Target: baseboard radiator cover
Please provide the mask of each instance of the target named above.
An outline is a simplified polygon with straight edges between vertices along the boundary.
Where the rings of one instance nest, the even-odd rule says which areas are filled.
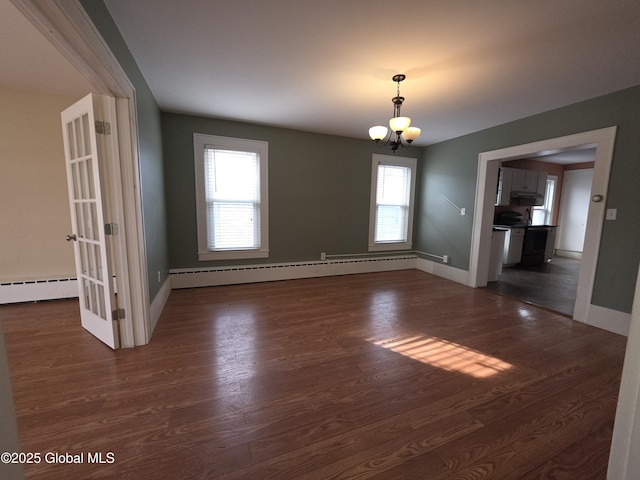
[[[185,269],[174,269],[170,270],[171,288],[176,289],[236,284],[331,276],[409,269],[415,268],[417,256],[412,254],[400,256],[346,258],[331,260],[265,264],[244,265]]]
[[[5,304],[48,300],[68,298],[78,298],[77,278],[73,278],[61,278],[41,280],[22,281],[6,282],[0,283],[0,304]]]

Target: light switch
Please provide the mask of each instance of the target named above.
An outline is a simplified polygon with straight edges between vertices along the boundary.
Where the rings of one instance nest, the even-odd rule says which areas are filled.
[[[465,216],[466,214],[466,208],[464,207],[463,206],[460,210],[460,214],[461,216]]]
[[[614,209],[607,209],[606,212],[606,220],[616,220],[617,216],[617,209],[613,208]]]

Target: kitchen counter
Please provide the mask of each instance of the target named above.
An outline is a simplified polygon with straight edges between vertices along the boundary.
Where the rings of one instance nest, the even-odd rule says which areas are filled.
[[[504,243],[503,260],[503,266],[528,265],[536,265],[551,261],[555,249],[556,225],[529,225],[526,223],[515,223],[511,225],[494,225],[492,228],[506,231]]]

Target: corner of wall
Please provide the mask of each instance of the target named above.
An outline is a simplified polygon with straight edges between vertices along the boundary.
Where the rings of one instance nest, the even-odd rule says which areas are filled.
[[[465,285],[470,286],[469,281],[469,271],[464,270],[453,267],[421,258],[416,258],[416,269]]]
[[[149,332],[149,339],[150,339],[157,324],[171,292],[171,280],[169,276],[167,276],[161,286],[157,294],[151,303],[150,307]]]

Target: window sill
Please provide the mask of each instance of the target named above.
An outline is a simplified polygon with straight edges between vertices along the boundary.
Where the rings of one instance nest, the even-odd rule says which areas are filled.
[[[404,242],[392,242],[390,243],[381,243],[371,244],[367,247],[369,252],[385,251],[412,250],[412,243]]]
[[[198,261],[224,260],[246,259],[257,258],[269,258],[269,250],[230,250],[228,251],[216,251],[198,252]]]

